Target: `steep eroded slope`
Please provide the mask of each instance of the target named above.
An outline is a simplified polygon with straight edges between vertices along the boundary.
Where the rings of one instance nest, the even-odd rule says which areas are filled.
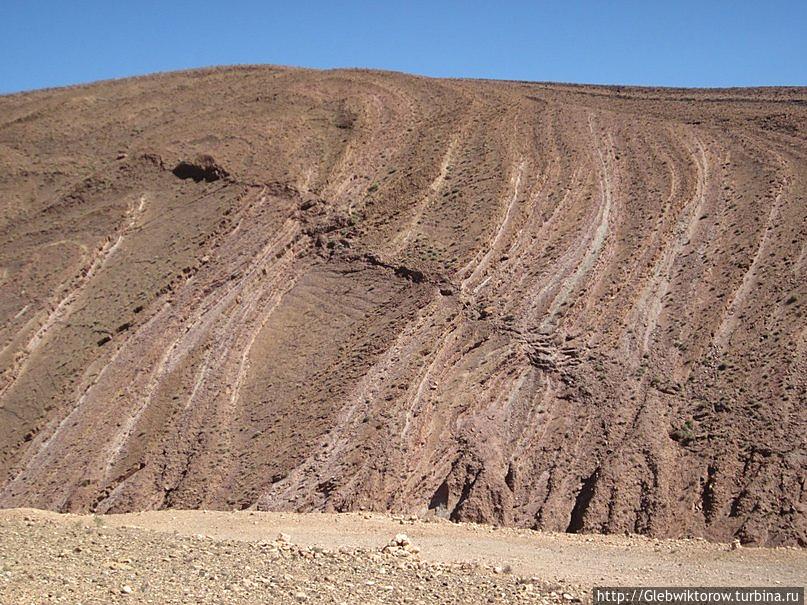
[[[0,278],[0,505],[101,512],[178,507],[408,511],[562,531],[634,532],[774,544],[806,542],[805,493],[807,234],[807,93],[802,89],[692,91],[438,80],[366,71],[325,72],[257,67],[178,73],[0,98]]]

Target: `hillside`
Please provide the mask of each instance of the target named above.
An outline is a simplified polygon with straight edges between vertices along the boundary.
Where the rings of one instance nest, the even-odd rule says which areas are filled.
[[[807,544],[807,324],[804,314],[807,297],[807,89],[668,90],[430,79],[359,70],[323,72],[269,67],[243,67],[171,74],[0,97],[0,506],[103,513],[172,508],[347,511],[371,509],[568,532],[634,532],[659,537],[696,536],[761,544]]]

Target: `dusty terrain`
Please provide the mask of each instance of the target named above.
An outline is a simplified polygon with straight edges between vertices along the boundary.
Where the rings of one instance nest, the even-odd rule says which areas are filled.
[[[430,79],[358,70],[324,72],[266,67],[243,67],[163,75],[1,97],[0,112],[0,506],[105,513],[171,508],[337,511],[368,509],[563,532],[623,532],[771,545],[806,545],[807,295],[807,89],[666,90]]]
[[[25,509],[0,511],[0,603],[178,603],[183,602],[206,603],[570,603],[589,600],[594,585],[801,586],[807,578],[807,553],[797,548],[733,548],[697,540],[661,540],[630,536],[577,536],[489,526],[420,520],[364,513],[343,514],[185,511],[163,511],[106,516],[74,516]],[[403,533],[411,543],[408,551],[387,547],[390,540]]]

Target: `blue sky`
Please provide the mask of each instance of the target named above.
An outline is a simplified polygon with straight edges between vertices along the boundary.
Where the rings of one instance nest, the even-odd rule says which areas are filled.
[[[688,0],[509,2],[444,1],[418,2],[259,1],[107,0],[2,0],[0,7],[0,93],[201,66],[246,63],[265,63],[325,68],[347,66],[380,68],[435,76],[474,77],[589,83],[695,86],[807,85],[807,0]]]

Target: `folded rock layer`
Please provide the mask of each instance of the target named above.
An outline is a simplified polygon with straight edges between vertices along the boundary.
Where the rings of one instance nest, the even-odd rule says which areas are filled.
[[[97,512],[190,508],[345,511],[363,508],[571,532],[628,532],[768,544],[806,544],[807,392],[807,89],[681,90],[430,79],[361,70],[316,71],[266,67],[239,67],[162,75],[0,97],[0,505]]]

